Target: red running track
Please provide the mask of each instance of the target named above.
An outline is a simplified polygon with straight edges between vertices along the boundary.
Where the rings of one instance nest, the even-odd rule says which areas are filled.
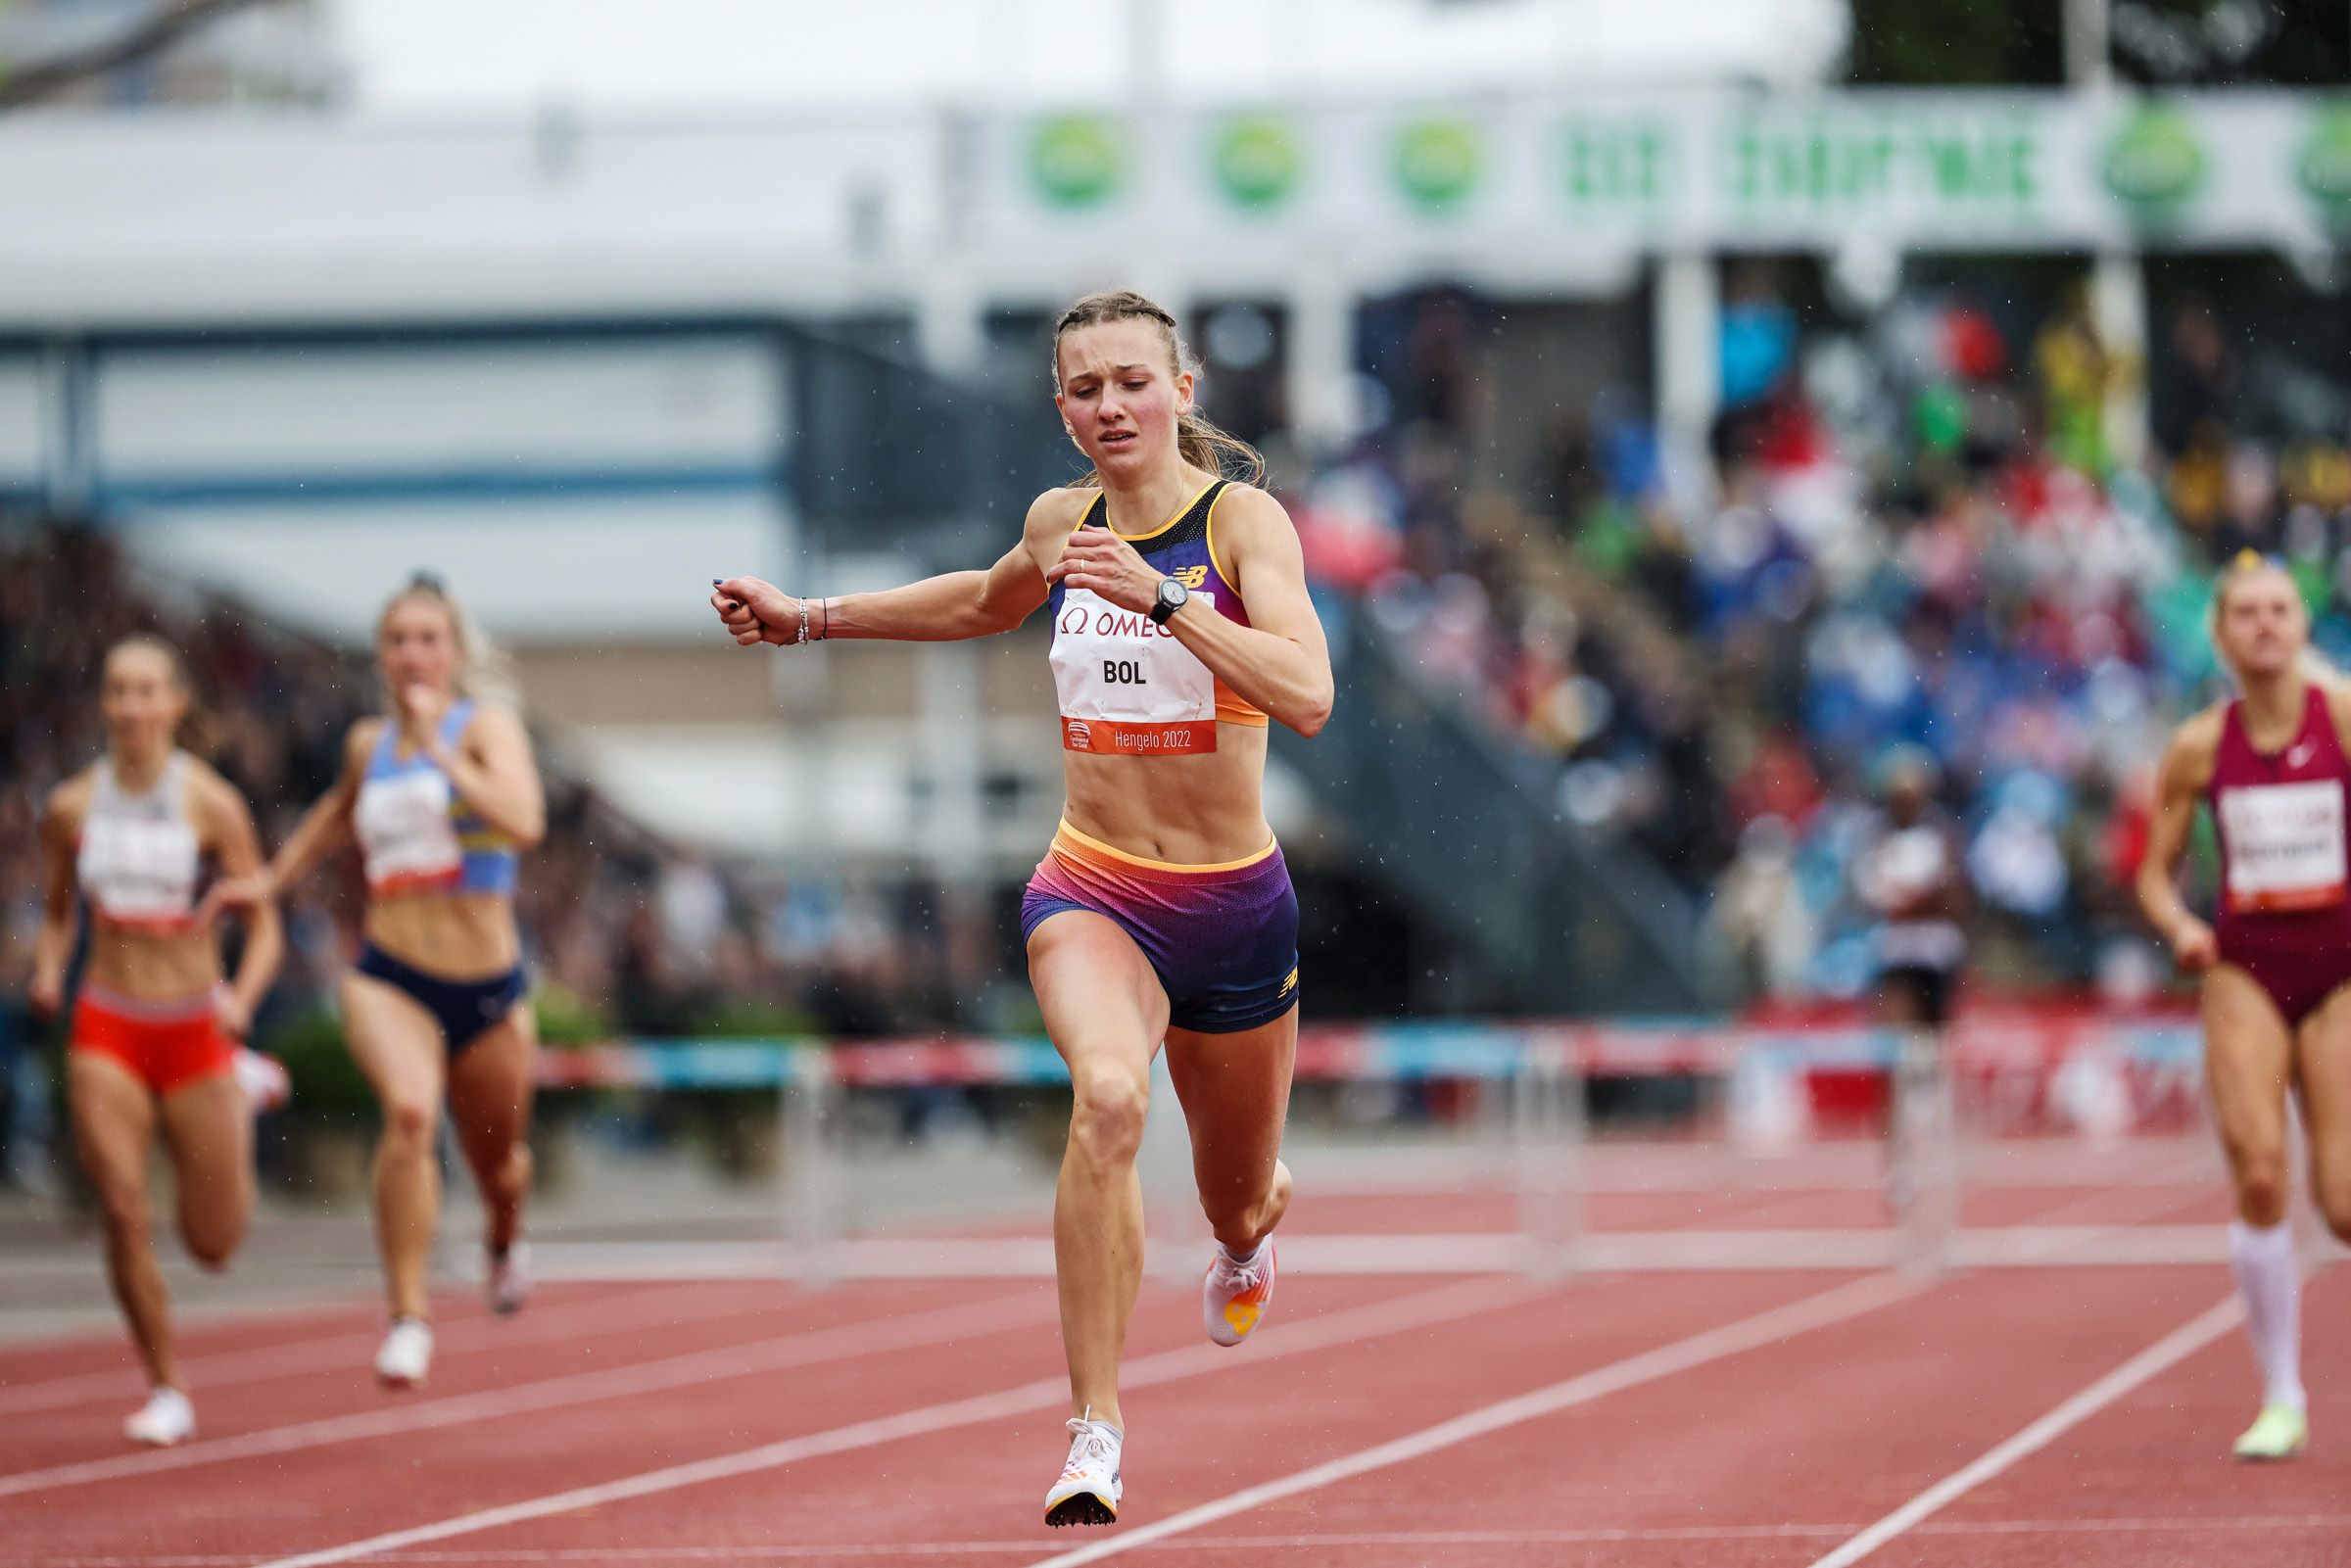
[[[1504,1278],[1406,1281],[1292,1276],[1261,1334],[1236,1352],[1206,1346],[1190,1292],[1147,1287],[1128,1351],[1128,1505],[1116,1530],[1045,1532],[1038,1500],[1061,1456],[1062,1373],[1045,1281],[865,1283],[823,1291],[746,1281],[555,1287],[510,1322],[452,1300],[432,1388],[395,1399],[363,1376],[375,1326],[364,1308],[202,1327],[185,1334],[204,1434],[162,1455],[127,1450],[115,1431],[129,1397],[120,1347],[96,1339],[0,1353],[0,1563],[71,1568],[207,1568],[261,1564],[1029,1564],[1117,1561],[1304,1568],[1541,1564],[1991,1564],[2342,1563],[2351,1529],[2349,1354],[2327,1327],[2351,1308],[2351,1282],[2323,1273],[2308,1295],[2316,1445],[2301,1462],[2252,1470],[2225,1457],[2253,1402],[2249,1368],[2219,1267],[2073,1267],[2061,1264],[1931,1279],[1795,1271],[1590,1277],[1543,1287]]]

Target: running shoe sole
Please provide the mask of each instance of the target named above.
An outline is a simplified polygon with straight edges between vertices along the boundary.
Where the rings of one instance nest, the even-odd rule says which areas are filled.
[[[1110,1525],[1116,1522],[1116,1509],[1092,1492],[1080,1492],[1055,1504],[1047,1512],[1045,1522],[1050,1528]]]

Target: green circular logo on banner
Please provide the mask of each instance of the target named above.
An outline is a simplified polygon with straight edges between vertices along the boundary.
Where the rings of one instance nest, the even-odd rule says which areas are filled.
[[[1414,204],[1430,213],[1444,212],[1458,206],[1474,191],[1481,172],[1481,147],[1473,125],[1460,119],[1431,118],[1410,121],[1397,133],[1393,170],[1399,187]]]
[[[2351,227],[2351,103],[2338,102],[2317,112],[2309,135],[2298,154],[2295,172],[2299,184],[2316,206],[2325,221],[2335,227]]]
[[[1119,123],[1100,117],[1063,117],[1046,119],[1037,125],[1030,145],[1031,174],[1040,194],[1052,205],[1070,210],[1097,206],[1116,192],[1126,174],[1126,148]]]
[[[1296,192],[1305,163],[1298,138],[1289,122],[1271,117],[1245,117],[1226,121],[1216,133],[1211,150],[1214,177],[1219,188],[1233,205],[1261,212],[1280,205]]]
[[[2178,218],[2202,188],[2207,170],[2207,158],[2192,121],[2178,109],[2152,105],[2135,113],[2117,130],[2107,146],[2102,172],[2108,190],[2137,222],[2166,223]]]

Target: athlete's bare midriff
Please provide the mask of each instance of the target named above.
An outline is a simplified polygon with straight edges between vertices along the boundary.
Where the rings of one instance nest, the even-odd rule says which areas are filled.
[[[519,940],[511,898],[494,893],[456,894],[436,893],[369,900],[364,923],[367,938],[387,956],[434,976],[458,981],[493,978],[512,970],[519,958]]]
[[[125,928],[98,917],[93,919],[85,979],[120,995],[142,1001],[170,1001],[209,994],[223,978],[216,943],[208,931],[158,933]]]
[[[1272,835],[1261,804],[1268,731],[1260,727],[1220,722],[1216,753],[1181,757],[1129,757],[1065,753],[1066,818],[1074,829],[1133,856],[1181,865],[1213,865],[1245,859],[1264,850]]]

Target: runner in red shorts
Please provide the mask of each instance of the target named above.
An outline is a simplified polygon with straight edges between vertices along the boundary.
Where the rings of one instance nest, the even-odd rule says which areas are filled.
[[[2212,637],[2243,695],[2196,715],[2176,732],[2162,765],[2159,804],[2136,883],[2141,905],[2183,968],[2201,974],[2209,1089],[2232,1176],[2237,1215],[2231,1227],[2231,1254],[2265,1389],[2261,1414],[2234,1446],[2240,1458],[2280,1460],[2299,1452],[2307,1441],[2306,1402],[2299,1370],[2300,1266],[2288,1222],[2286,1088],[2300,1088],[2319,1205],[2333,1232],[2351,1240],[2351,902],[2347,902],[2346,818],[2351,812],[2351,690],[2333,683],[2308,650],[2309,617],[2293,581],[2277,562],[2247,552],[2225,572],[2215,593]],[[2216,920],[2209,925],[2186,908],[2174,880],[2199,800],[2209,804],[2221,845],[2223,873]]]
[[[102,700],[109,740],[107,754],[55,790],[42,828],[47,900],[36,948],[32,1001],[45,1014],[60,1010],[74,940],[77,890],[90,909],[88,954],[72,1021],[68,1088],[76,1144],[103,1209],[109,1274],[150,1380],[150,1398],[124,1424],[133,1441],[168,1446],[194,1434],[194,1410],[175,1380],[168,1295],[149,1234],[147,1157],[159,1130],[175,1169],[178,1228],[190,1253],[207,1268],[223,1268],[242,1238],[252,1203],[252,1094],[283,1091],[283,1069],[247,1054],[254,1083],[241,1082],[238,1042],[277,968],[283,945],[275,907],[262,901],[245,918],[245,947],[233,986],[223,983],[217,944],[195,897],[207,862],[225,875],[251,875],[263,864],[250,813],[234,786],[173,743],[190,700],[177,652],[157,639],[138,636],[112,648],[104,667]]]

